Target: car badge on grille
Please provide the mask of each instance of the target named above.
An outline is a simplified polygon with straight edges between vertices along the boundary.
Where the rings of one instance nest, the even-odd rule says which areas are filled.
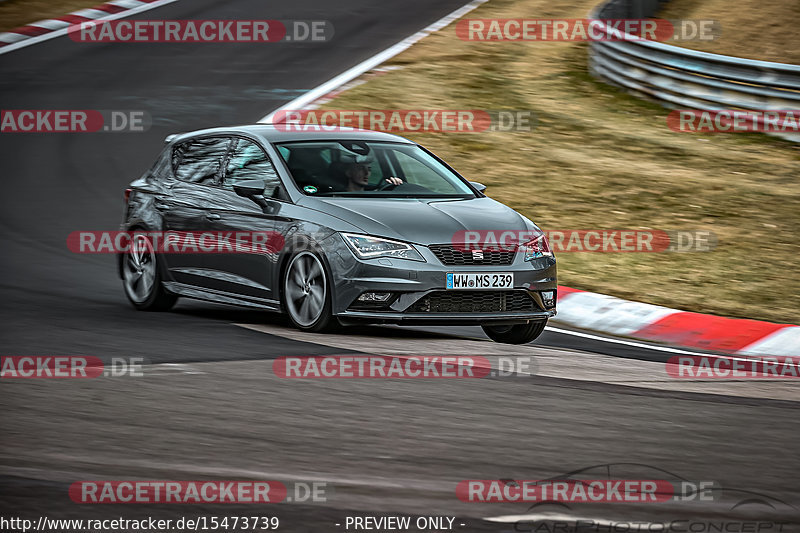
[[[473,260],[483,260],[484,258],[484,254],[482,250],[472,250],[472,256]]]

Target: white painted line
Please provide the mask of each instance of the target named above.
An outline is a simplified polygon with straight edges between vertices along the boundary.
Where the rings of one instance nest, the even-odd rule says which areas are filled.
[[[179,363],[159,363],[144,366],[142,371],[145,376],[149,377],[156,376],[180,374],[205,374],[205,372],[201,371],[190,365]]]
[[[0,48],[0,55],[22,48],[68,34],[69,26],[43,35],[26,39],[4,47]],[[178,0],[158,0],[152,3],[144,4],[137,2],[135,3],[139,6],[132,9],[115,14],[105,14],[106,16],[95,20],[114,20],[124,18],[139,13],[151,10],[177,1]]]
[[[710,358],[723,358],[727,360],[744,361],[753,360],[747,356],[776,355],[776,349],[769,345],[764,351],[753,349],[749,347],[747,351],[742,350],[734,354],[718,354],[703,352],[694,352],[665,346],[650,344],[627,340],[604,337],[587,333],[572,331],[546,325],[545,329],[554,332],[611,343],[625,345],[652,350],[674,353],[685,355],[692,355]],[[800,341],[800,327],[797,327],[795,332],[790,333]],[[785,352],[782,355],[794,355],[793,353]],[[760,341],[749,346],[753,347]],[[781,340],[781,344],[785,344]]]
[[[717,355],[701,352],[694,352],[670,347],[650,344],[627,340],[604,337],[587,333],[573,331],[550,326],[546,326],[545,330],[594,340],[617,344],[622,344],[645,349],[675,353],[686,355],[692,355],[712,357],[723,357],[744,360],[743,358],[737,358],[733,355]]]
[[[416,33],[404,39],[398,43],[373,56],[295,99],[272,112],[258,121],[260,123],[268,123],[272,122],[274,115],[280,111],[288,109],[304,109],[308,105],[323,96],[404,51],[420,40],[432,33],[444,27],[488,1],[489,0],[472,0],[472,1]]]

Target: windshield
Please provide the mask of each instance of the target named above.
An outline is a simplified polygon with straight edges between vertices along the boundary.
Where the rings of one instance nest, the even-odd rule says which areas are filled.
[[[452,197],[471,198],[476,196],[463,179],[417,145],[396,143],[349,141],[322,141],[318,142],[299,142],[278,144],[277,149],[286,163],[296,184],[307,196],[372,197]]]

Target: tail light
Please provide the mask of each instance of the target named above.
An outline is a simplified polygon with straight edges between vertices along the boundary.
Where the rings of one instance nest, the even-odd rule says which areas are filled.
[[[132,190],[131,188],[127,188],[124,192],[124,200],[126,204],[128,204]]]

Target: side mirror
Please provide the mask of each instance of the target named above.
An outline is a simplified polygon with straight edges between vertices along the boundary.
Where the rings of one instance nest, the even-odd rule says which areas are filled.
[[[469,182],[478,192],[482,193],[486,190],[487,186],[478,182],[471,181]]]
[[[246,179],[238,182],[233,185],[233,189],[237,195],[247,198],[249,198],[263,194],[266,186],[265,180],[261,179]]]

